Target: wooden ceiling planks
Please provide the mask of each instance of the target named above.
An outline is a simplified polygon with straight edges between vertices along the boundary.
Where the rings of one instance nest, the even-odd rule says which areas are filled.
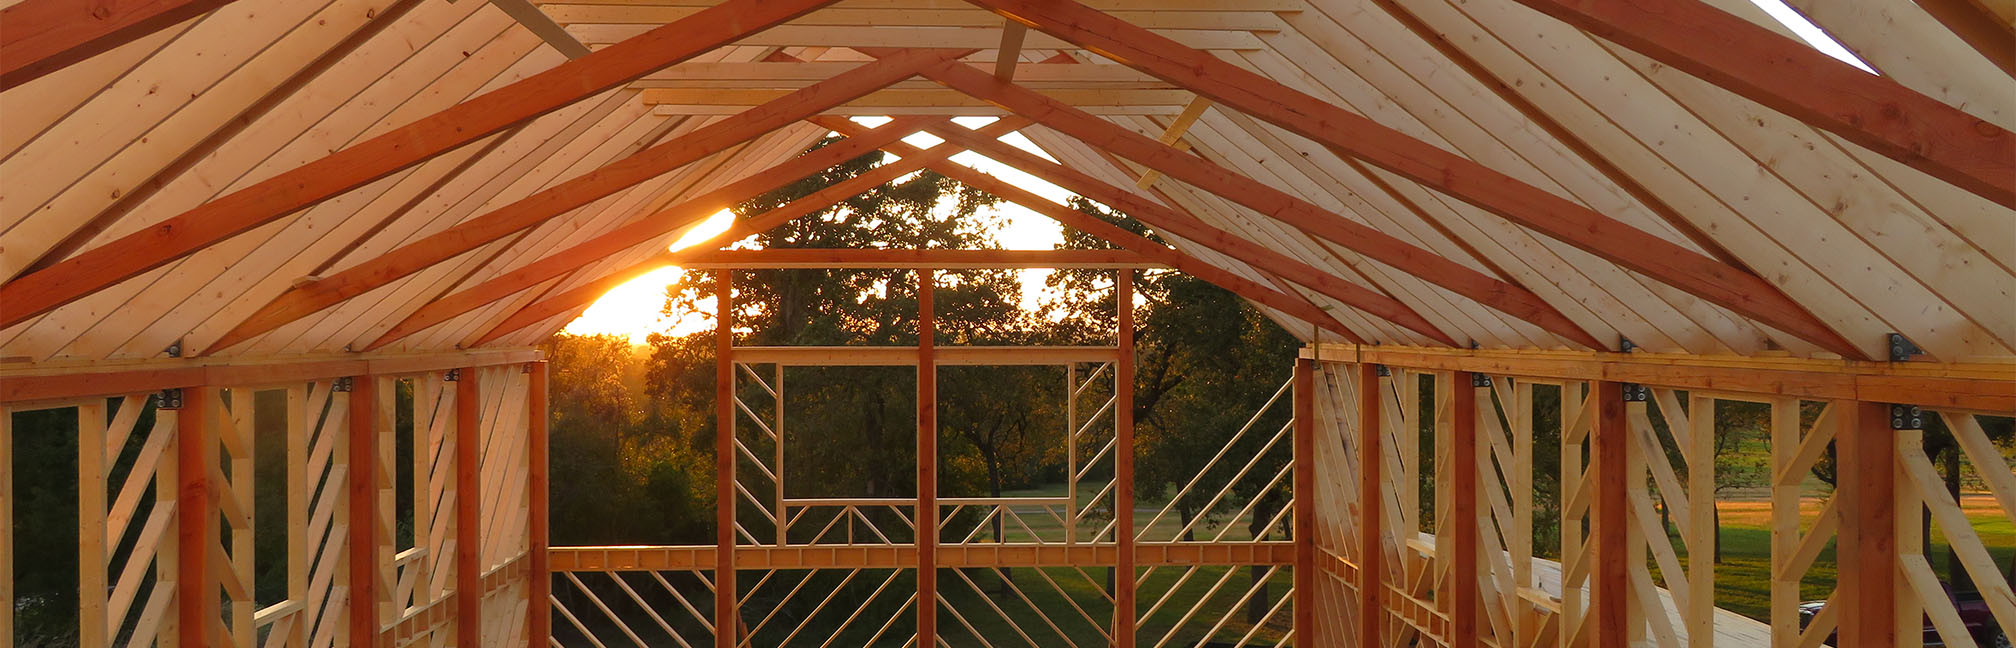
[[[1849,340],[1872,353],[1884,332],[1903,331],[1940,359],[2010,357],[2016,321],[2003,307],[2016,283],[2016,212],[1676,70],[1505,1],[1399,0],[1363,5],[1338,1],[1094,0],[1147,27],[1212,48],[1215,56],[1618,220],[1665,241],[1754,271]],[[629,91],[605,95],[609,112],[569,110],[359,188],[0,332],[0,357],[148,358],[169,341],[214,340],[302,277],[350,266],[581,171],[582,158],[654,132],[672,138],[704,121],[710,106],[650,107]],[[1487,274],[1509,280],[1603,343],[1620,335],[1655,351],[1827,354],[1785,332],[1439,193],[1437,187],[1337,156],[1317,142],[1218,106],[1182,140],[1214,164]],[[87,250],[490,89],[554,67],[561,58],[482,3],[422,3],[374,37],[121,215]],[[806,130],[730,150],[355,297],[227,352],[261,356],[360,348],[443,296],[486,282],[682,200],[789,158],[817,132]],[[895,43],[998,47],[1001,22],[962,0],[841,0],[771,35],[641,78],[633,88],[793,90],[830,76],[845,61],[869,58],[843,49],[785,47],[810,36]],[[1145,196],[1342,278],[1380,289],[1458,339],[1511,348],[1573,347],[1566,339],[1181,182],[1162,182]],[[1933,16],[1899,0],[1816,3],[1794,0],[1813,20],[1902,85],[2007,129],[2007,74]],[[10,118],[0,129],[0,152],[44,151],[109,107],[121,76],[181,61],[199,21],[145,37],[0,96]],[[127,147],[150,130],[229,115],[254,85],[186,101],[156,98],[156,108],[84,154],[118,164],[32,165],[33,157],[0,157],[0,165],[37,172],[50,183],[0,186],[0,196],[57,195],[65,206],[107,203],[86,188],[134,176],[189,148],[186,134]],[[665,239],[647,241],[403,336],[385,348],[418,351],[462,345],[527,343],[567,323],[578,306],[520,318],[543,299],[604,280],[657,254]],[[1198,260],[1329,311],[1354,334],[1389,343],[1437,344],[1427,338],[1174,236]],[[719,0],[584,0],[543,6],[572,29],[637,29],[724,3]],[[1021,63],[1014,78],[1041,90],[1169,90],[1167,82],[1104,61],[1072,65]],[[1030,136],[1063,163],[1114,184],[1134,184],[1140,168],[1038,128]],[[300,67],[312,39],[289,55],[278,49],[177,73],[223,80]],[[1182,106],[1139,106],[1090,111],[1131,132],[1160,135]],[[1923,51],[1906,51],[1864,29],[1873,15],[1929,40]],[[1072,46],[1032,30],[1024,60],[1042,60]],[[1743,2],[1706,0],[1740,19],[1785,33]],[[26,89],[51,92],[52,103],[17,112]],[[1269,307],[1263,310],[1306,339],[1312,328]],[[270,26],[247,34],[270,41],[307,36]],[[783,46],[809,63],[773,63],[762,58]],[[1083,108],[1097,98],[1061,95]],[[991,69],[991,50],[970,59]]]

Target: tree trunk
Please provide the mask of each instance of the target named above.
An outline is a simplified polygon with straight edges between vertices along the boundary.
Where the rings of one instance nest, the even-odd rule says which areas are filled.
[[[999,500],[1002,496],[1002,479],[998,452],[984,452],[984,459],[987,465],[991,497]],[[999,584],[998,594],[1002,597],[1010,596],[1013,581],[1012,568],[1000,570],[1001,580]],[[997,543],[1005,545],[1004,521],[1007,511],[1004,505],[1001,514],[994,516],[993,533]]]
[[[1723,538],[1722,529],[1719,519],[1719,506],[1713,510],[1713,562],[1718,565],[1723,562]]]

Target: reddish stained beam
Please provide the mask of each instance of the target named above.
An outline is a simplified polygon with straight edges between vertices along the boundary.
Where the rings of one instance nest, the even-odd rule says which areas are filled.
[[[1586,550],[1593,553],[1583,558],[1589,567],[1590,595],[1589,621],[1594,624],[1593,641],[1594,648],[1623,648],[1632,644],[1630,635],[1634,620],[1630,610],[1630,571],[1633,567],[1629,558],[1629,503],[1627,494],[1628,426],[1622,383],[1607,381],[1591,381],[1589,398],[1594,399],[1595,414],[1590,435],[1590,473],[1581,486],[1593,490],[1590,508],[1591,528]]]
[[[1898,431],[1891,429],[1887,404],[1853,400],[1834,404],[1842,413],[1835,442],[1839,480],[1838,487],[1840,524],[1837,544],[1839,624],[1837,634],[1840,648],[1885,648],[1897,645],[1899,627],[1894,612],[1898,592],[1896,524],[1899,514],[1895,499]]]
[[[184,389],[184,404],[176,413],[177,421],[175,449],[176,499],[176,571],[177,629],[181,645],[193,646],[210,645],[220,618],[217,574],[210,566],[211,549],[220,541],[216,484],[211,482],[211,466],[216,463],[216,437],[210,435],[208,418],[218,394],[214,387],[198,386]]]
[[[714,580],[715,588],[714,624],[717,648],[736,648],[739,621],[734,554],[735,538],[735,426],[732,324],[732,282],[729,270],[716,271],[716,411],[717,425],[715,451],[716,487],[716,519]]]
[[[1160,204],[1139,195],[1002,142],[982,140],[948,130],[931,132],[1017,169],[1107,205],[1149,225],[1202,245],[1376,316],[1425,335],[1430,339],[1454,347],[1459,343],[1403,303],[1391,297],[1340,278],[1331,273],[1224,230],[1212,226],[1195,217]]]
[[[860,156],[920,129],[922,120],[899,118],[857,138],[834,143],[689,199],[578,244],[547,255],[475,286],[429,302],[365,347],[368,352],[542,282],[703,221],[731,205]]]
[[[813,248],[773,248],[705,250],[684,255],[680,267],[687,269],[740,268],[765,269],[794,268],[828,269],[837,268],[984,269],[1039,268],[1131,268],[1163,266],[1137,253],[1119,250],[1091,250],[1057,249],[1053,250],[963,249]]]
[[[454,471],[455,504],[454,515],[456,552],[454,561],[455,577],[456,636],[462,644],[478,643],[482,634],[482,562],[477,548],[481,547],[480,485],[481,409],[478,368],[471,366],[455,370],[458,376],[455,386]]]
[[[929,150],[897,149],[910,152],[901,159],[883,164],[846,181],[827,187],[754,217],[736,220],[727,231],[707,240],[728,242],[766,231],[794,219],[825,209],[868,190],[924,168],[926,163],[945,159],[958,152],[955,147],[935,147]],[[510,333],[560,314],[589,304],[613,288],[666,265],[676,265],[690,256],[706,252],[695,247],[656,256],[572,289],[551,295],[519,310],[472,342],[470,346],[486,344]],[[983,134],[1002,135],[1025,126],[1027,122],[1018,118],[996,120],[980,130]],[[471,290],[488,290],[480,286]]]
[[[8,90],[134,40],[230,4],[233,0],[27,0],[19,4],[0,10],[0,90]]]
[[[1517,0],[1521,4],[1836,135],[2002,205],[2016,209],[2016,138],[2009,131],[1883,77],[1869,74],[1803,43],[1696,0],[1640,0],[1597,2],[1582,0]]]
[[[349,566],[348,573],[348,628],[352,642],[366,642],[379,635],[383,623],[378,614],[380,561],[387,558],[379,555],[378,533],[378,440],[376,402],[377,376],[353,376],[348,404],[348,470],[347,474],[348,524],[347,546]]]
[[[1293,434],[1293,537],[1295,548],[1293,579],[1293,603],[1292,629],[1296,637],[1307,637],[1310,643],[1316,643],[1315,611],[1317,594],[1316,539],[1317,490],[1315,484],[1316,432],[1315,409],[1315,360],[1298,356],[1293,367]]]
[[[1380,376],[1379,365],[1359,362],[1356,366],[1358,407],[1359,527],[1357,541],[1360,562],[1358,588],[1360,607],[1354,634],[1358,646],[1383,646],[1382,629],[1386,622],[1385,557],[1383,535],[1384,494],[1387,487],[1382,476],[1384,465],[1382,445],[1384,437],[1381,419],[1382,398],[1387,380]]]
[[[1092,235],[1267,306],[1353,340],[1362,339],[1330,314],[1307,301],[1245,278],[1130,232],[1070,207],[1054,203],[1012,184],[956,163],[944,162],[932,166],[942,174],[1054,219],[1065,225]]]
[[[1858,359],[1867,355],[1761,277],[1688,249],[1469,160],[1200,51],[1069,0],[969,0],[979,5],[1317,142],[1346,157],[1352,157],[1427,186],[1846,357]],[[995,90],[992,77],[977,70],[961,75],[970,87]],[[2004,171],[2003,179],[2016,177],[2016,171]]]
[[[940,516],[937,503],[938,478],[937,425],[937,377],[935,355],[934,271],[917,270],[918,332],[916,463],[917,508],[916,512],[917,592],[917,635],[920,645],[937,646],[937,560],[936,551]]]
[[[1136,541],[1134,510],[1136,501],[1134,399],[1136,367],[1133,270],[1121,270],[1116,273],[1115,297],[1117,322],[1116,340],[1118,360],[1115,364],[1115,531],[1116,556],[1113,633],[1116,646],[1135,646],[1137,604]]]
[[[733,0],[529,77],[260,182],[1,286],[0,302],[9,305],[0,315],[0,327],[12,326],[114,284],[193,253],[235,235],[422,162],[440,154],[726,44],[831,3],[833,0]]]
[[[1448,600],[1451,646],[1479,646],[1481,601],[1480,564],[1481,545],[1478,492],[1481,473],[1477,430],[1480,413],[1496,412],[1490,405],[1490,389],[1476,384],[1477,374],[1457,370],[1450,375],[1451,419],[1450,457],[1451,537],[1446,539],[1450,549],[1449,564],[1452,590],[1438,593],[1437,600]],[[1484,399],[1485,408],[1479,409],[1479,399]]]
[[[969,51],[947,50],[912,50],[864,65],[602,167],[349,268],[327,278],[287,291],[232,329],[203,352],[214,353],[451,258],[700,159],[914,75],[920,67],[961,57]]]
[[[550,489],[549,444],[549,364],[544,360],[525,364],[530,374],[528,397],[530,411],[528,419],[528,566],[530,575],[527,599],[534,602],[547,601],[551,594],[549,493]],[[546,648],[551,635],[551,605],[528,605],[528,648]]]
[[[1098,148],[1102,148],[1288,224],[1314,236],[1321,237],[1522,320],[1588,348],[1605,348],[1601,342],[1526,289],[1490,276],[1379,231],[1323,209],[1307,201],[1037,93],[1001,82],[969,65],[951,64],[925,70],[925,77],[988,101]],[[1403,314],[1377,312],[1382,317],[1405,325],[1409,322]],[[1438,332],[1430,336],[1446,342],[1447,336]]]

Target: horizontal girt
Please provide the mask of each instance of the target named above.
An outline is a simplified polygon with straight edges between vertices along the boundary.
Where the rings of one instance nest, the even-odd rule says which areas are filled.
[[[852,248],[841,249],[774,248],[700,251],[685,256],[679,267],[683,269],[938,269],[942,270],[1042,268],[1065,269],[1145,269],[1167,267],[1138,253],[1112,250],[1032,250],[874,249]]]

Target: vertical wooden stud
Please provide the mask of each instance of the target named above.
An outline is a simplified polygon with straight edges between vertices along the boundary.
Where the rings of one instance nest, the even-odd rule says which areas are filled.
[[[1490,398],[1488,388],[1472,386],[1475,374],[1459,371],[1453,373],[1448,387],[1451,401],[1450,428],[1449,480],[1443,484],[1449,489],[1451,538],[1438,539],[1438,547],[1447,547],[1452,572],[1449,609],[1451,625],[1450,646],[1457,648],[1473,648],[1479,645],[1480,597],[1480,547],[1478,494],[1481,471],[1477,449],[1478,398]]]
[[[1383,474],[1384,460],[1382,446],[1384,434],[1381,418],[1383,383],[1376,365],[1360,363],[1357,367],[1357,394],[1359,445],[1359,507],[1358,552],[1360,561],[1358,586],[1360,607],[1356,630],[1357,646],[1372,647],[1384,645],[1381,631],[1385,616],[1385,556],[1382,525],[1384,482]]]
[[[106,454],[107,410],[104,398],[98,398],[77,407],[77,457],[79,604],[79,646],[109,646],[106,625],[108,550],[105,540],[107,475]]]
[[[228,521],[231,531],[231,543],[229,555],[229,570],[245,595],[233,598],[228,612],[233,643],[242,648],[253,648],[257,639],[253,623],[257,606],[254,564],[256,558],[254,536],[256,528],[255,481],[256,436],[255,432],[256,408],[254,391],[250,389],[232,389],[229,427],[220,426],[220,435],[226,435],[225,450],[230,453],[230,476],[219,496],[233,498],[243,515]]]
[[[528,389],[528,399],[531,410],[528,422],[528,473],[527,482],[529,501],[528,519],[530,584],[528,590],[528,648],[546,648],[551,634],[551,578],[549,558],[550,532],[549,495],[550,491],[549,432],[550,409],[548,379],[549,366],[544,360],[528,365],[531,372]]]
[[[286,390],[286,488],[287,599],[307,606],[316,543],[308,538],[313,484],[309,479],[308,468],[311,454],[309,420],[320,420],[320,412],[309,412],[308,386],[297,382]],[[304,609],[296,614],[285,646],[307,646],[310,612]]]
[[[359,376],[352,379],[348,407],[348,531],[349,637],[352,645],[376,645],[380,627],[378,608],[379,593],[378,493],[378,472],[377,393],[378,383],[375,376]],[[185,579],[190,573],[185,566]]]
[[[1591,474],[1581,487],[1592,489],[1589,552],[1591,589],[1589,615],[1594,623],[1593,645],[1597,648],[1622,648],[1629,644],[1633,624],[1629,607],[1630,571],[1633,567],[1627,559],[1629,519],[1627,485],[1622,477],[1627,472],[1629,435],[1622,383],[1610,381],[1592,381],[1595,414],[1591,433]]]
[[[179,480],[177,496],[177,584],[179,645],[192,647],[216,645],[214,630],[219,624],[216,576],[208,563],[211,555],[209,548],[218,541],[216,494],[210,481],[212,459],[215,453],[216,440],[210,437],[207,419],[209,405],[216,397],[216,389],[205,387],[183,389],[183,406],[177,413],[176,473]]]
[[[934,288],[935,276],[932,270],[921,268],[918,272],[918,303],[917,434],[917,484],[916,541],[918,565],[917,581],[917,645],[921,647],[936,646],[937,597],[936,592],[936,551],[938,522],[937,493],[937,452]]]
[[[1294,364],[1293,387],[1293,502],[1294,570],[1293,633],[1299,644],[1315,645],[1316,576],[1315,555],[1316,543],[1315,534],[1316,496],[1314,460],[1316,455],[1315,442],[1315,360],[1299,356]]]
[[[1769,600],[1772,646],[1797,645],[1801,628],[1798,607],[1801,597],[1801,574],[1788,574],[1780,565],[1798,548],[1801,522],[1799,513],[1802,488],[1798,479],[1787,479],[1785,473],[1797,458],[1801,444],[1799,402],[1790,398],[1778,398],[1771,401],[1770,436],[1772,491],[1770,544],[1771,568]]]
[[[481,545],[480,499],[481,395],[477,368],[462,368],[454,387],[455,418],[454,475],[456,492],[454,517],[456,529],[455,576],[456,638],[462,645],[479,645],[482,638],[482,565],[478,549]]]
[[[1116,272],[1117,360],[1115,366],[1115,528],[1116,550],[1114,614],[1114,638],[1117,646],[1134,647],[1137,586],[1134,519],[1135,491],[1134,470],[1135,466],[1133,401],[1135,373],[1135,321],[1133,305],[1133,270],[1122,269]],[[1297,610],[1304,606],[1298,600]]]
[[[1841,605],[1838,633],[1840,648],[1890,648],[1896,644],[1898,630],[1894,608],[1898,588],[1896,531],[1897,517],[1895,492],[1896,432],[1891,429],[1888,406],[1882,403],[1856,402],[1838,404],[1845,418],[1836,440],[1838,512],[1841,516],[1837,543],[1838,577],[1837,604]]]
[[[1689,398],[1688,423],[1690,428],[1686,452],[1687,478],[1687,500],[1691,506],[1686,524],[1688,608],[1682,616],[1688,630],[1689,645],[1694,648],[1711,648],[1714,644],[1714,573],[1713,548],[1718,532],[1715,525],[1715,451],[1716,399],[1708,396],[1694,395]]]
[[[717,648],[734,648],[737,644],[737,599],[733,551],[736,541],[734,533],[735,515],[734,487],[735,473],[735,425],[732,335],[732,284],[730,270],[717,270],[716,276],[717,343],[716,400],[717,432],[716,454],[717,518],[715,580],[715,644]]]

